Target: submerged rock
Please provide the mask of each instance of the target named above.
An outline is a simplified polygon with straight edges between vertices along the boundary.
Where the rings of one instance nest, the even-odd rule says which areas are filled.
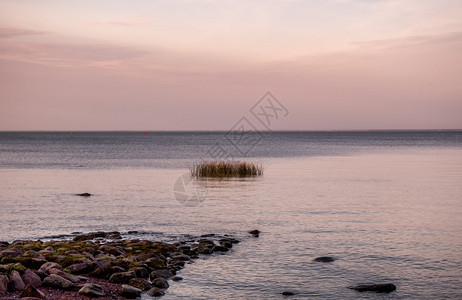
[[[183,278],[179,276],[175,276],[170,279],[173,281],[179,281],[183,280]]]
[[[313,260],[316,262],[332,262],[336,260],[334,257],[322,256],[323,257],[318,257]]]
[[[296,294],[294,293],[289,291],[286,291],[282,292],[282,295],[285,296],[292,296]]]
[[[351,289],[361,292],[369,291],[376,292],[385,293],[389,293],[395,290],[396,290],[396,286],[394,284],[390,283],[385,283],[383,284],[376,284],[360,285],[349,287]]]
[[[255,237],[259,237],[259,235],[261,232],[259,230],[255,229],[256,230],[252,230],[247,233],[249,233]]]
[[[76,196],[89,197],[93,195],[89,193],[79,193],[81,194],[76,194]]]

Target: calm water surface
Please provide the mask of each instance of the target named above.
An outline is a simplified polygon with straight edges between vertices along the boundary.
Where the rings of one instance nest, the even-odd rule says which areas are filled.
[[[181,271],[183,281],[171,284],[164,299],[283,298],[281,291],[291,291],[299,294],[290,299],[316,298],[321,299],[449,299],[462,298],[462,184],[462,132],[298,132],[267,134],[243,159],[260,162],[266,167],[264,177],[251,179],[191,181],[186,192],[199,192],[201,202],[185,205],[175,200],[173,193],[174,184],[179,177],[187,173],[187,164],[207,158],[207,150],[217,142],[223,141],[223,133],[61,133],[0,133],[0,240],[43,238],[76,231],[113,230],[124,232],[131,230],[145,231],[144,238],[162,238],[174,240],[181,234],[228,233],[243,239],[229,254],[213,256],[198,260]],[[396,283],[397,291],[386,295],[355,292],[345,288],[349,285],[383,281]],[[313,258],[325,255],[335,256],[338,260],[330,264],[314,263]],[[259,228],[263,232],[258,239],[247,236],[246,230]],[[91,192],[93,197],[79,198],[74,193]],[[233,151],[232,145],[226,145],[228,151]]]

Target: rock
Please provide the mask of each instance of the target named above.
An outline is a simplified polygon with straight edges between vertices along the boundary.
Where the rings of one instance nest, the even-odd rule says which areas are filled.
[[[40,298],[32,297],[22,297],[21,300],[42,300]]]
[[[153,280],[152,281],[152,286],[163,289],[167,289],[169,286],[168,282],[165,279],[161,278],[157,278]]]
[[[124,283],[121,287],[121,295],[127,298],[136,298],[141,296],[141,292],[143,291],[135,287],[125,284]]]
[[[41,279],[36,273],[29,269],[27,269],[21,276],[22,279],[25,285],[31,285],[36,288],[40,287],[42,285],[41,280]]]
[[[256,230],[252,230],[247,233],[249,233],[255,237],[259,237],[260,231],[255,229]]]
[[[318,257],[313,260],[316,262],[332,262],[336,260],[334,257],[322,256],[323,257]]]
[[[48,275],[50,274],[49,270],[54,268],[60,270],[64,269],[62,267],[62,266],[57,263],[53,262],[45,262],[39,269],[39,271],[43,272],[43,273]]]
[[[171,258],[172,260],[176,260],[189,261],[191,258],[187,255],[181,253],[177,253],[174,255],[172,254]]]
[[[140,278],[145,278],[149,277],[149,272],[146,268],[142,267],[137,267],[129,270],[132,272],[134,272],[135,276],[135,277]]]
[[[8,289],[8,283],[9,281],[7,276],[5,275],[0,275],[0,293],[5,293]]]
[[[229,248],[227,248],[223,246],[214,246],[212,249],[213,252],[224,252],[229,251]]]
[[[150,267],[154,269],[162,269],[166,267],[165,261],[160,258],[156,257],[151,257],[144,261]]]
[[[292,296],[296,294],[294,293],[289,291],[286,291],[282,292],[282,295],[285,296]]]
[[[40,267],[41,266],[47,262],[45,259],[36,257],[27,257],[22,260],[22,263],[25,267],[35,269],[39,269]]]
[[[0,257],[2,258],[7,257],[11,257],[13,258],[18,256],[22,254],[24,251],[19,249],[15,247],[7,249],[6,250],[0,251]]]
[[[135,274],[132,272],[118,272],[120,273],[115,273],[110,276],[109,281],[111,283],[129,283],[130,279],[135,278]]]
[[[206,255],[211,254],[213,253],[212,249],[211,249],[207,247],[200,247],[198,248],[197,249],[197,253]]]
[[[156,287],[154,287],[150,289],[147,293],[149,296],[154,297],[159,297],[165,295],[165,293],[160,289]]]
[[[68,290],[73,288],[74,284],[70,281],[60,276],[55,274],[52,274],[48,276],[43,280],[43,285],[59,289]]]
[[[76,196],[88,197],[93,196],[89,193],[79,193],[81,194],[76,194]]]
[[[73,275],[67,273],[63,271],[59,270],[55,268],[50,268],[52,269],[49,269],[50,274],[54,274],[62,277],[63,278],[68,280],[75,284],[80,282],[80,279],[77,277]]]
[[[9,289],[12,291],[20,291],[24,290],[25,286],[25,285],[18,271],[14,270],[9,274]]]
[[[68,270],[73,274],[84,274],[89,272],[93,269],[90,264],[84,263],[76,263],[78,264],[73,264],[67,267]]]
[[[105,295],[103,288],[99,285],[91,283],[87,283],[78,291],[78,295],[79,294],[91,297],[100,297]]]
[[[132,278],[131,280],[130,278],[129,284],[134,287],[138,288],[144,291],[152,288],[152,286],[150,282],[144,279],[140,278]]]
[[[374,284],[364,285],[360,285],[349,287],[351,289],[361,292],[369,291],[376,292],[385,293],[389,293],[395,290],[396,290],[396,286],[394,284],[390,283],[387,283],[383,284]]]
[[[168,279],[172,277],[173,275],[169,270],[165,269],[158,269],[160,270],[155,270],[151,272],[150,277],[150,279],[151,281],[157,278],[162,278],[167,280]]]
[[[229,249],[230,249],[234,246],[233,245],[231,242],[227,241],[220,241],[220,246],[225,247]]]
[[[183,280],[183,278],[179,276],[175,276],[170,279],[173,281],[179,281]]]
[[[21,294],[21,298],[30,297],[41,299],[45,299],[45,294],[32,285],[30,284],[28,284],[22,292]]]

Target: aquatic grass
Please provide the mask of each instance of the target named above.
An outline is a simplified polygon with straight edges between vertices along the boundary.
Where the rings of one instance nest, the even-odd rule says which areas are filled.
[[[223,161],[219,161],[215,162],[206,162],[196,163],[189,167],[192,176],[197,178],[204,177],[222,178],[235,177],[250,177],[263,175],[263,167],[262,165],[250,162],[245,162],[235,161],[231,162]]]

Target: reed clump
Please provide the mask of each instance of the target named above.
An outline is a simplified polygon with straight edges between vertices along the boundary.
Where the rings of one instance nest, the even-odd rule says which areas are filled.
[[[196,163],[190,166],[190,172],[193,177],[212,177],[216,178],[237,177],[248,177],[259,176],[263,174],[263,167],[262,165],[250,162],[238,162],[219,161],[215,162],[206,162]]]

